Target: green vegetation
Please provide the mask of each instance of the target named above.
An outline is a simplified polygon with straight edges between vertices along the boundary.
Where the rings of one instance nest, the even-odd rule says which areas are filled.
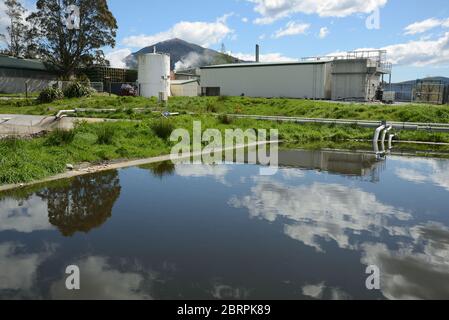
[[[27,182],[44,178],[53,175],[64,172],[68,163],[75,164],[84,162],[97,163],[107,160],[122,159],[136,159],[156,156],[170,153],[172,144],[167,138],[172,128],[184,128],[191,132],[193,120],[201,120],[204,130],[208,128],[217,128],[223,131],[228,128],[239,128],[246,129],[253,128],[268,129],[276,127],[280,130],[282,139],[315,142],[339,139],[346,137],[368,138],[371,134],[370,130],[357,129],[348,127],[335,128],[315,126],[299,126],[292,124],[279,124],[261,121],[237,119],[230,125],[221,124],[217,118],[209,116],[196,117],[185,115],[179,117],[161,120],[159,116],[139,122],[122,122],[89,124],[81,123],[73,130],[65,133],[58,131],[51,133],[44,137],[27,140],[8,139],[0,141],[0,184]]]
[[[431,105],[419,104],[385,105],[354,103],[341,103],[322,101],[287,99],[278,98],[272,99],[241,97],[172,97],[169,102],[168,109],[173,112],[206,114],[205,113],[267,115],[288,116],[312,118],[352,119],[361,120],[384,120],[404,122],[434,122],[449,123],[449,105]],[[141,97],[122,97],[102,95],[97,94],[91,97],[78,99],[66,99],[39,105],[35,100],[29,99],[0,100],[0,113],[10,113],[44,115],[54,114],[57,110],[78,108],[99,109],[117,109],[117,113],[98,113],[82,114],[79,116],[89,116],[108,117],[116,119],[130,119],[130,110],[137,108],[147,110],[147,114],[154,110],[162,111],[162,107],[158,104],[155,98],[149,99]],[[136,111],[131,119],[142,119],[148,116]]]
[[[343,104],[318,101],[279,99],[262,99],[225,97],[219,98],[171,98],[168,110],[181,112],[180,116],[165,119],[160,114],[161,108],[156,99],[95,95],[91,97],[59,100],[45,104],[38,104],[36,100],[28,99],[0,100],[0,113],[45,114],[55,114],[58,110],[75,108],[98,109],[118,109],[113,113],[92,112],[80,114],[79,116],[102,117],[127,120],[132,119],[142,121],[124,121],[90,124],[81,122],[70,132],[56,131],[39,138],[22,140],[14,139],[0,139],[0,184],[27,182],[40,179],[64,172],[68,163],[77,164],[85,162],[96,163],[111,160],[122,160],[152,157],[169,153],[173,144],[168,139],[174,128],[184,128],[191,132],[193,120],[202,121],[202,129],[215,128],[223,131],[227,129],[278,129],[281,140],[305,148],[329,148],[362,149],[362,145],[369,148],[369,143],[356,141],[368,141],[372,139],[373,130],[349,126],[325,125],[303,125],[246,119],[232,118],[232,113],[357,119],[432,122],[449,122],[449,106],[408,105],[390,106],[355,104]],[[439,133],[401,131],[395,132],[400,140],[443,142],[449,143],[449,134]],[[432,147],[432,150],[449,152],[449,146]],[[429,146],[417,146],[425,153]]]
[[[154,122],[151,124],[151,128],[154,133],[160,138],[164,140],[168,139],[175,128],[173,124],[167,119],[162,119],[162,120]]]
[[[40,93],[37,99],[39,103],[51,103],[57,100],[62,100],[64,97],[64,93],[58,88],[49,87],[40,92]]]
[[[93,95],[94,94],[94,90],[88,86],[83,84],[79,82],[71,82],[64,90],[64,96],[69,99],[74,98],[78,98],[89,97]]]

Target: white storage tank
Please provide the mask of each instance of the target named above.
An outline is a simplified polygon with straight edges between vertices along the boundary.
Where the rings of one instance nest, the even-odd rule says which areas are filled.
[[[149,54],[143,54],[138,56],[138,80],[140,95],[146,97],[161,97],[161,94],[170,97],[170,56],[166,54],[151,53]]]

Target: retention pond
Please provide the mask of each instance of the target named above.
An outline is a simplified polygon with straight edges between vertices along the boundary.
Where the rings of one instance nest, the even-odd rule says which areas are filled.
[[[369,154],[292,150],[281,152],[280,161],[282,165],[277,174],[272,176],[259,176],[259,166],[246,164],[202,165],[174,165],[166,163],[99,173],[51,183],[47,185],[0,194],[0,299],[392,299],[449,298],[449,160],[390,156],[380,163]],[[71,291],[66,289],[66,268],[72,264],[80,268],[80,290]],[[380,289],[367,290],[368,266],[376,266],[380,272]]]

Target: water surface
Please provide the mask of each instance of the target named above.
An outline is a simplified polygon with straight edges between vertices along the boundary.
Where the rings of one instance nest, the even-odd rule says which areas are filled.
[[[240,164],[218,165],[172,165],[167,163],[95,174],[49,184],[35,189],[0,194],[0,299],[404,299],[449,298],[449,161],[423,158],[390,157],[384,162],[376,162],[368,155],[326,152],[289,151],[282,153],[280,159],[283,166],[275,176],[261,177],[257,165]],[[74,292],[65,289],[65,270],[68,265],[78,265],[81,271],[81,290]],[[382,274],[381,290],[368,291],[365,285],[366,269],[370,265],[378,265]]]

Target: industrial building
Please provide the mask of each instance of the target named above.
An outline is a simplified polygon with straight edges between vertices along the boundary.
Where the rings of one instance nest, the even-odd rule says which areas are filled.
[[[277,63],[244,63],[210,66],[201,68],[201,91],[202,95],[211,96],[239,96],[262,97],[270,98],[275,97],[295,98],[318,99],[331,99],[331,67],[329,63],[317,61],[315,62]]]
[[[171,80],[171,95],[174,96],[179,96],[194,97],[199,95],[200,89],[199,80],[195,79],[190,79],[192,80]]]
[[[15,94],[19,93],[39,91],[49,86],[48,85],[53,81],[57,79],[57,74],[41,61],[37,60],[15,58],[8,56],[0,55],[0,93]]]
[[[384,75],[391,75],[391,64],[386,63],[386,51],[375,50],[377,51],[363,51],[351,52],[343,56],[333,57],[321,57],[307,58],[297,62],[273,63],[244,63],[201,67],[201,94],[207,96],[243,96],[271,98],[275,97],[334,100],[352,100],[369,101],[374,99],[379,88],[383,83]],[[258,62],[258,49],[255,56]]]

